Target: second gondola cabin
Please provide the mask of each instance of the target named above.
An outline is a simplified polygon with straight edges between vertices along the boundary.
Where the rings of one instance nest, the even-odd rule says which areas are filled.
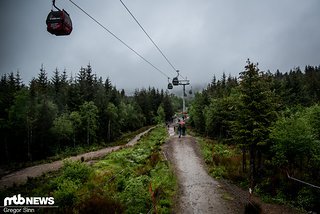
[[[172,84],[175,86],[179,85],[179,81],[177,77],[174,77],[172,81]]]
[[[71,19],[69,15],[66,11],[62,9],[63,10],[54,11],[52,10],[48,15],[46,21],[47,27],[47,31],[54,35],[59,36],[70,35],[70,32],[71,34],[73,28]]]

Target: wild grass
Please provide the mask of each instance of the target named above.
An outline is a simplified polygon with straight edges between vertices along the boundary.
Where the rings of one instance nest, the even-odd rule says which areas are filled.
[[[215,178],[224,178],[232,180],[238,180],[240,181],[244,179],[243,175],[241,172],[241,165],[242,161],[241,152],[238,148],[230,146],[223,144],[221,144],[214,140],[198,137],[197,138],[197,142],[199,143],[202,155],[207,165],[209,173]]]

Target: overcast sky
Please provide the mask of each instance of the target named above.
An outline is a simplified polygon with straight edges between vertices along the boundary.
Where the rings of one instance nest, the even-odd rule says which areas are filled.
[[[236,76],[243,70],[247,58],[259,63],[260,70],[278,70],[285,72],[297,66],[313,65],[320,66],[320,0],[267,0],[263,1],[251,0],[122,0],[127,6],[162,50],[175,67],[180,70],[182,75],[188,77],[193,85],[201,84],[205,85],[209,83],[214,75],[221,79],[222,72]],[[65,68],[69,76],[78,72],[81,66],[85,67],[90,63],[98,77],[109,78],[118,89],[132,89],[153,86],[159,88],[167,88],[167,78],[138,57],[126,47],[114,38],[67,0],[56,0],[56,5],[68,11],[73,22],[74,29],[70,36],[59,37],[49,34],[46,30],[45,20],[52,7],[52,0],[0,0],[0,20],[1,32],[0,36],[1,58],[0,70],[1,74],[19,71],[24,83],[28,84],[32,77],[37,77],[42,63],[50,78],[56,67],[62,72]],[[157,67],[171,77],[175,76],[175,72],[155,48],[122,5],[119,0],[72,0]]]

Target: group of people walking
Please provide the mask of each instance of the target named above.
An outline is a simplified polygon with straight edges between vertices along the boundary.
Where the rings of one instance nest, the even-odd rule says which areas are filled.
[[[170,122],[166,122],[166,125],[169,130],[170,124],[175,124],[173,125],[174,131],[175,134],[177,132],[179,136],[180,139],[182,137],[180,136],[185,136],[186,134],[186,128],[185,121],[184,117],[180,118],[179,118],[175,121],[177,122],[172,121]]]

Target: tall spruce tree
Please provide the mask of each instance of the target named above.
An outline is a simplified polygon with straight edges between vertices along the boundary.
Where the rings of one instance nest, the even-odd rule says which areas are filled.
[[[249,151],[250,163],[249,179],[251,188],[255,186],[257,178],[262,166],[262,148],[267,145],[269,137],[269,128],[275,117],[274,110],[273,95],[263,73],[259,71],[258,64],[251,63],[248,58],[247,64],[244,71],[240,73],[240,88],[242,104],[239,109],[239,117],[236,123],[236,135],[238,139],[241,142],[243,150],[243,156],[245,159],[246,151]],[[243,161],[244,165],[245,161]]]

